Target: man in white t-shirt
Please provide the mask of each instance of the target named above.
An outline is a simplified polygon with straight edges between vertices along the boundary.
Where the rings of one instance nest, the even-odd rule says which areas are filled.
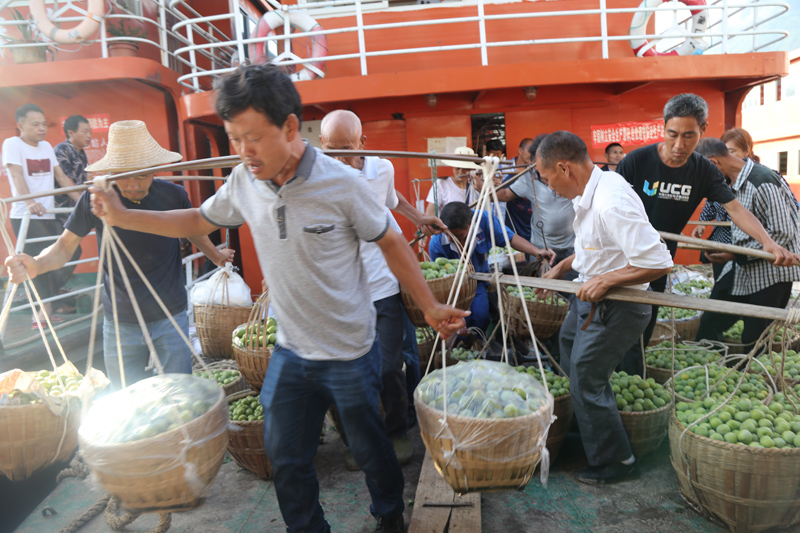
[[[62,188],[76,185],[61,169],[52,146],[45,139],[47,132],[47,122],[42,110],[34,104],[24,104],[14,113],[20,136],[6,139],[2,146],[2,163],[8,173],[12,197],[55,190],[55,179]],[[9,215],[15,235],[19,235],[24,215],[29,212],[31,216],[25,240],[60,235],[63,229],[52,212],[47,213],[54,208],[54,196],[50,195],[41,198],[22,201],[13,203]],[[45,299],[56,295],[69,278],[70,269],[61,269],[36,278],[34,283],[40,298]],[[26,243],[23,252],[35,256],[52,243],[48,242]],[[52,315],[52,304],[45,304],[45,308],[50,316],[51,322],[63,322],[63,318]],[[33,313],[33,328],[37,329],[43,325],[44,317]],[[68,195],[77,202],[80,193],[74,192]]]
[[[383,389],[380,395],[384,409],[387,435],[392,441],[401,466],[410,462],[413,451],[411,439],[407,436],[408,424],[408,398],[406,380],[402,369],[404,360],[403,351],[404,331],[414,339],[415,332],[402,306],[397,278],[392,274],[378,244],[361,241],[360,254],[366,270],[371,298],[377,312],[376,330],[382,357],[382,369]],[[403,233],[389,210],[401,212],[427,234],[433,226],[445,227],[438,218],[424,215],[410,205],[402,195],[395,190],[393,165],[390,161],[376,157],[353,156],[336,158],[344,163],[360,171],[379,205],[384,205],[392,230]],[[323,150],[363,150],[367,138],[363,134],[360,119],[351,111],[337,110],[326,115],[322,120],[320,139]],[[349,451],[345,454],[345,462],[348,469],[357,470],[358,466]]]

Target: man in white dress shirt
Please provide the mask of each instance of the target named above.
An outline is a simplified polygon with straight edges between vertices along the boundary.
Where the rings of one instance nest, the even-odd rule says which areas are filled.
[[[360,254],[366,270],[372,300],[377,312],[376,328],[382,359],[383,390],[380,395],[385,412],[386,434],[392,440],[399,463],[403,465],[410,463],[413,451],[412,441],[407,434],[409,406],[406,378],[402,370],[404,359],[403,349],[404,335],[415,341],[415,331],[402,306],[398,281],[390,270],[378,244],[361,241]],[[395,190],[393,165],[390,161],[376,157],[353,156],[336,158],[361,172],[378,203],[384,205],[393,230],[403,233],[389,210],[394,210],[403,214],[424,232],[430,234],[434,226],[445,227],[437,217],[427,216],[417,210],[399,193]],[[360,120],[354,113],[344,110],[336,110],[325,116],[321,122],[320,140],[324,150],[363,150],[366,138],[363,134]],[[349,451],[345,455],[346,466],[352,470],[358,470],[358,466]],[[409,364],[409,372],[416,370],[416,380],[413,375],[409,386],[415,387],[419,379],[418,355],[416,368]]]
[[[614,172],[603,172],[592,163],[585,144],[578,136],[566,131],[559,131],[548,136],[539,146],[536,157],[538,172],[553,191],[574,202],[575,253],[548,272],[544,277],[559,279],[571,268],[579,274],[577,281],[583,283],[562,327],[560,339],[561,365],[569,376],[573,404],[589,466],[577,475],[578,481],[591,484],[613,483],[637,473],[638,468],[623,426],[609,379],[628,346],[641,335],[650,320],[651,305],[603,300],[607,290],[618,285],[647,291],[649,282],[669,273],[673,265],[669,252],[648,220],[642,202],[624,178]]]

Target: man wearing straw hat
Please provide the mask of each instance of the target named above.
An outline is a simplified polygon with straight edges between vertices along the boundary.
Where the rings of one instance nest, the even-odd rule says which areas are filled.
[[[118,323],[115,328],[108,265],[112,258],[107,257],[103,270],[103,300],[105,317],[103,328],[104,356],[107,374],[115,389],[122,386],[120,372],[116,330],[119,329],[119,341],[125,372],[125,384],[129,385],[152,375],[145,370],[149,361],[149,353],[121,274],[115,261],[112,266]],[[184,333],[188,335],[187,301],[179,240],[134,231],[118,230],[119,236]],[[161,148],[149,133],[143,121],[123,121],[111,124],[106,156],[85,169],[95,174],[118,173],[153,167],[178,161],[182,155]],[[32,278],[59,268],[72,257],[82,238],[95,228],[99,250],[103,232],[103,222],[91,212],[90,195],[87,190],[79,199],[74,211],[65,224],[65,230],[54,244],[35,257],[23,254],[8,257],[5,262],[13,283],[23,282],[26,273]],[[166,372],[191,373],[191,352],[128,261],[123,256],[122,261],[157,352]],[[170,182],[155,179],[153,173],[119,180],[114,183],[122,197],[121,201],[128,209],[163,211],[192,208],[185,188]],[[207,235],[189,239],[219,267],[233,258],[233,250],[217,251]]]
[[[222,227],[250,225],[262,271],[270,290],[280,328],[260,396],[264,411],[265,450],[274,467],[274,484],[287,531],[322,532],[331,531],[319,502],[319,484],[312,462],[319,443],[319,431],[328,407],[335,402],[354,457],[364,472],[372,501],[371,511],[378,521],[377,531],[404,532],[403,474],[378,409],[380,386],[380,354],[375,338],[375,316],[358,247],[361,240],[378,243],[394,275],[425,312],[426,321],[446,338],[462,327],[467,313],[434,300],[411,249],[401,235],[391,230],[384,206],[378,204],[357,171],[323,154],[304,141],[300,134],[303,106],[292,80],[274,64],[246,65],[215,81],[217,114],[222,118],[231,143],[242,160],[225,183],[200,209],[150,213],[127,210],[116,195],[93,188],[94,211],[116,226],[175,237],[208,233]]]
[[[475,163],[468,161],[442,160],[440,164],[452,167],[453,171],[453,177],[440,178],[436,180],[426,199],[427,204],[426,215],[438,215],[447,203],[458,201],[469,205],[478,199],[480,189],[476,189],[471,182],[471,172],[482,168]],[[459,155],[476,156],[475,152],[470,147],[457,147],[454,153]],[[502,176],[497,176],[499,182]]]

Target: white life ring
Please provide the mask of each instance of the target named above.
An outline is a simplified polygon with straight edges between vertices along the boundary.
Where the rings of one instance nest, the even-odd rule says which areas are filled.
[[[308,32],[322,30],[322,28],[315,19],[304,13],[295,11],[287,12],[275,10],[267,12],[260,20],[257,26],[255,37],[260,38],[274,35],[277,28],[284,26],[284,21],[287,17],[291,26],[303,32]],[[318,77],[324,77],[324,61],[316,61],[305,65],[300,71],[292,73],[290,77],[294,82],[312,80]],[[283,54],[271,59],[267,47],[267,42],[250,44],[250,60],[254,63],[260,63],[275,60],[279,63]],[[327,57],[327,37],[323,35],[317,35],[310,38],[312,42],[311,58],[321,58]]]
[[[687,38],[678,48],[669,52],[658,52],[654,47],[656,43],[651,43],[644,39],[631,39],[630,44],[634,53],[639,57],[674,55],[691,55],[697,50],[707,50],[708,44],[701,39]],[[699,9],[690,9],[692,17],[692,33],[701,33],[707,31],[709,23],[706,9],[701,9],[707,5],[705,0],[680,0],[684,5]],[[634,14],[628,35],[646,35],[648,23],[653,13],[652,11],[645,12],[639,11]],[[643,0],[639,7],[640,9],[657,7],[660,3],[670,3],[672,0]]]
[[[87,13],[86,17],[74,28],[70,30],[62,29],[55,27],[48,17],[45,9],[44,0],[31,0],[30,5],[30,11],[33,16],[40,31],[53,41],[63,44],[71,44],[82,43],[95,33],[99,28],[105,12],[104,0],[88,0]]]

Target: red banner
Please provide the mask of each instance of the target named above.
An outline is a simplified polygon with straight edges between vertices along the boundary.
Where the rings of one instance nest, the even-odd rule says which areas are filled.
[[[604,148],[609,144],[615,142],[622,144],[624,146],[637,146],[650,144],[664,140],[663,133],[664,126],[662,120],[655,120],[644,122],[625,122],[613,124],[597,125],[591,125],[592,139],[592,148]]]
[[[85,115],[83,116],[88,120],[93,133],[108,131],[111,123],[110,118],[110,114],[106,113],[102,114]],[[62,131],[63,129],[64,123],[68,117],[61,117],[60,119]]]

